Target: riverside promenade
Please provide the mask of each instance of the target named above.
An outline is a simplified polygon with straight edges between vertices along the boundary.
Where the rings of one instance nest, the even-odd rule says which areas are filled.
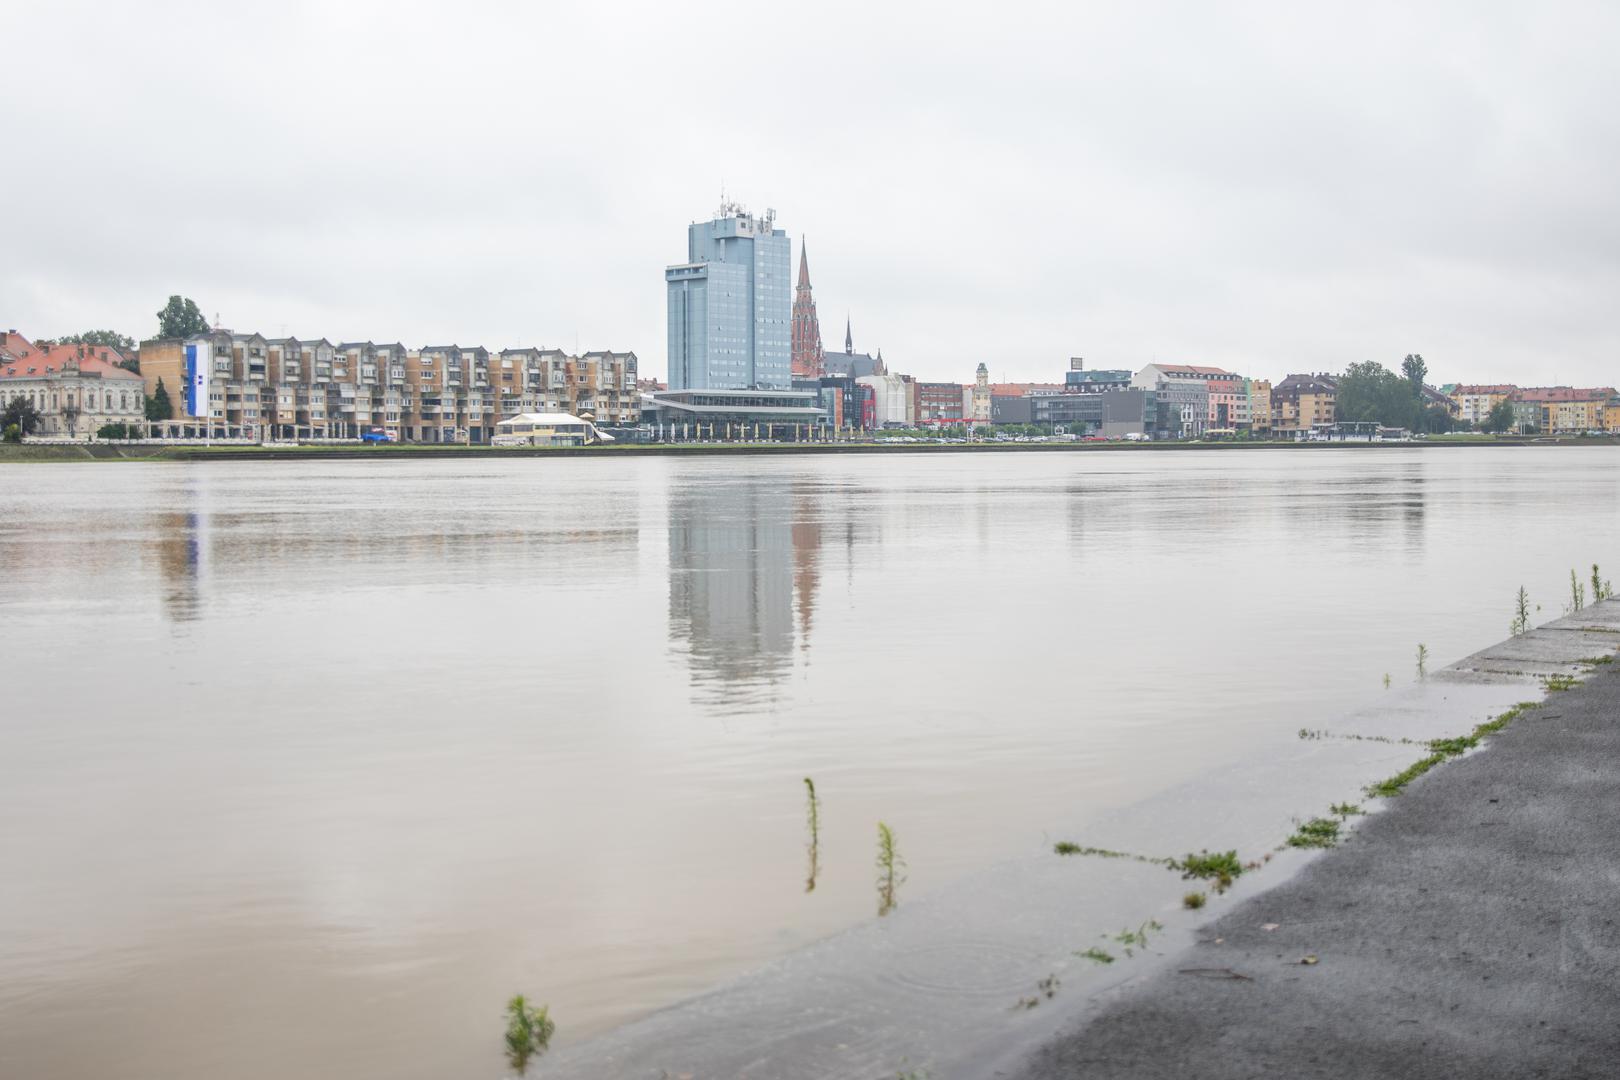
[[[1474,654],[1344,716],[1307,717],[1264,755],[1235,762],[1092,821],[1059,824],[1036,850],[777,961],[750,975],[593,1039],[560,1043],[542,1064],[547,1077],[823,1078],[949,1080],[1138,1077],[1616,1077],[1620,1051],[1620,673],[1620,601],[1605,601]],[[1052,841],[1158,858],[1234,850],[1248,867],[1224,893],[1147,860],[1053,852]],[[1363,792],[1430,754],[1429,741],[1455,739],[1509,712],[1513,723],[1384,799]],[[1309,852],[1284,843],[1301,822],[1353,803],[1337,848]],[[1183,895],[1207,889],[1204,909],[1185,909]]]
[[[1431,772],[1290,882],[1248,900],[1199,930],[1197,943],[1144,982],[1121,991],[1093,1018],[1048,1045],[1012,1075],[1024,1080],[1199,1077],[1203,1080],[1274,1077],[1350,1080],[1614,1078],[1620,1073],[1620,666],[1613,663],[1520,717],[1478,751]]]

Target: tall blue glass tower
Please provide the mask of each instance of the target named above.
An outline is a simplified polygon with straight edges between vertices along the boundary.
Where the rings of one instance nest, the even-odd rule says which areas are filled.
[[[667,268],[669,389],[789,389],[791,385],[791,241],[784,231],[774,228],[775,211],[757,217],[728,202],[713,221],[689,225],[688,261]]]

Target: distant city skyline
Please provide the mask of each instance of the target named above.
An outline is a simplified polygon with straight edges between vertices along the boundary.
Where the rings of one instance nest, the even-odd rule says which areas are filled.
[[[0,30],[27,55],[72,58],[72,76],[0,104],[14,150],[0,322],[40,339],[101,327],[149,337],[164,299],[181,292],[229,327],[343,340],[387,332],[407,342],[636,350],[646,375],[666,374],[664,267],[684,225],[710,215],[722,192],[758,213],[770,206],[815,249],[816,296],[832,342],[847,313],[894,370],[965,383],[982,361],[997,380],[1058,380],[1069,356],[1132,371],[1154,361],[1213,365],[1272,378],[1422,352],[1435,382],[1609,385],[1620,357],[1620,326],[1611,315],[1620,258],[1615,119],[1620,9],[1569,2],[1495,11],[1461,3],[1332,9],[1281,5],[1010,8],[920,22],[906,11],[830,5],[809,20],[731,3],[698,17],[668,6],[350,4],[225,10],[163,0],[133,9],[25,4],[0,15]],[[727,84],[749,92],[674,93],[719,26],[733,27],[747,45],[725,56]],[[230,77],[200,95],[195,65],[136,61],[161,56],[228,58]],[[814,78],[832,56],[863,79]],[[968,68],[999,73],[992,86],[961,76]],[[418,77],[452,62],[454,77]]]

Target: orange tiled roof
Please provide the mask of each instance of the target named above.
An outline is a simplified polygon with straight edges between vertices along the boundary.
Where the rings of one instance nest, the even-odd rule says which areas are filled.
[[[38,351],[26,338],[14,331],[0,332],[0,364],[16,360],[24,360]]]
[[[101,346],[83,346],[74,344],[51,345],[43,349],[33,349],[23,357],[8,358],[0,368],[0,377],[9,378],[41,377],[61,373],[70,361],[76,361],[81,373],[98,375],[102,378],[141,381],[141,376],[117,365],[123,358],[116,348]]]
[[[1453,394],[1467,395],[1490,394],[1507,394],[1512,393],[1518,388],[1511,384],[1468,384],[1455,386]]]

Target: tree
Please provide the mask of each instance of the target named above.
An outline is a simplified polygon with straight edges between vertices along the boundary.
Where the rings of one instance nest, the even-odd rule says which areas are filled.
[[[148,421],[162,421],[172,419],[173,415],[173,406],[161,376],[157,381],[153,394],[145,398],[145,416]]]
[[[117,440],[139,438],[138,430],[121,422],[103,424],[97,432],[97,438]]]
[[[1374,361],[1350,364],[1337,381],[1336,410],[1340,422],[1376,423],[1394,427],[1411,427],[1415,411],[1408,382]]]
[[[1424,419],[1424,430],[1435,433],[1444,434],[1453,430],[1460,423],[1444,405],[1435,404],[1429,406],[1423,411]]]
[[[1481,425],[1484,431],[1496,433],[1502,433],[1513,429],[1516,423],[1515,411],[1510,400],[1504,397],[1494,405]]]
[[[1404,359],[1402,365],[1402,372],[1411,387],[1412,394],[1415,399],[1421,397],[1427,372],[1426,365],[1420,354],[1408,354]]]
[[[110,330],[93,330],[66,336],[60,339],[60,344],[82,344],[90,346],[109,347],[124,352],[132,352],[136,347],[135,339]]]
[[[17,428],[19,436],[31,435],[39,426],[41,418],[30,399],[21,396],[12,398],[0,415],[0,430],[7,429],[13,426]]]
[[[157,313],[160,325],[159,336],[163,338],[180,339],[191,337],[208,332],[209,328],[199,308],[193,300],[176,295],[172,295],[164,309]]]

